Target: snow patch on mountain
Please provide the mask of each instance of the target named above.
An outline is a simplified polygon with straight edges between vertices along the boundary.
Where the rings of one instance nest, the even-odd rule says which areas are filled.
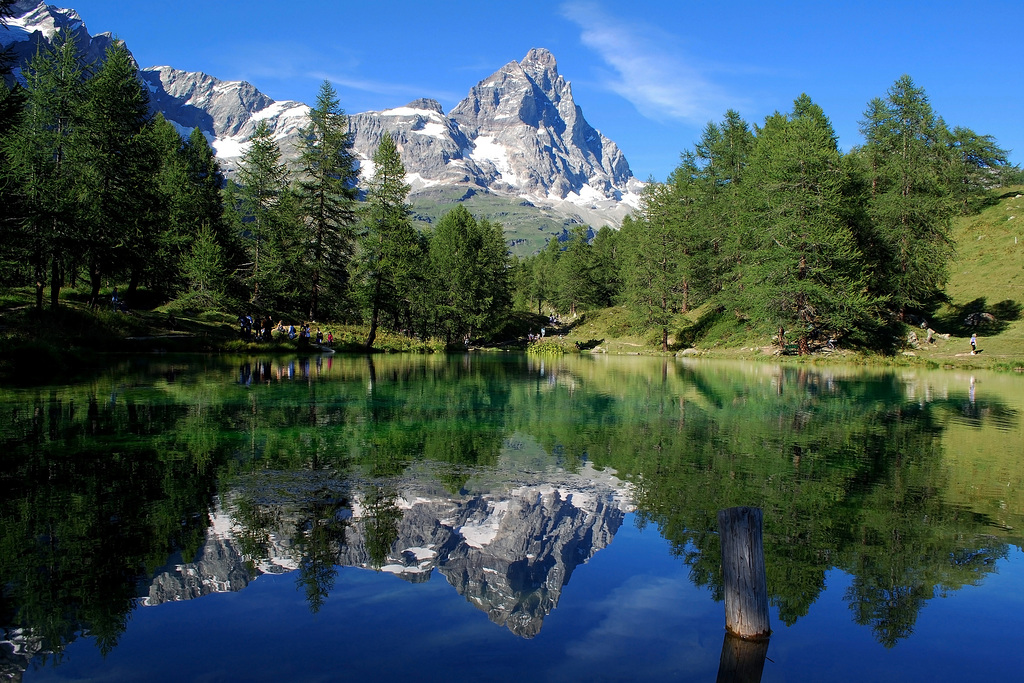
[[[534,48],[522,60],[509,62],[471,88],[468,95],[447,114],[436,100],[422,98],[391,109],[350,115],[349,122],[363,181],[372,178],[372,158],[385,131],[390,133],[398,148],[415,202],[417,193],[442,186],[460,188],[465,192],[522,199],[536,206],[551,208],[571,222],[585,221],[596,227],[619,224],[624,216],[638,207],[642,184],[634,178],[620,149],[585,120],[581,108],[575,103],[570,83],[559,74],[554,56],[546,49]],[[161,112],[184,136],[198,127],[208,139],[229,176],[238,164],[258,123],[266,121],[287,162],[296,160],[302,129],[308,122],[309,107],[301,102],[275,101],[244,81],[223,81],[203,73],[181,71],[166,65],[140,70],[140,77],[150,93],[152,110]],[[114,39],[108,34],[89,36],[82,18],[75,11],[48,6],[43,0],[20,0],[15,4],[9,30],[0,32],[0,41],[14,46],[18,69],[34,55],[41,41],[49,41],[59,28],[73,31],[89,62],[99,62]]]

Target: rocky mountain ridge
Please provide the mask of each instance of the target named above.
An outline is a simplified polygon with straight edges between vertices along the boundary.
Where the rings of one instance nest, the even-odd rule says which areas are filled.
[[[552,231],[550,219],[541,230],[557,232],[573,224],[616,225],[637,205],[642,184],[634,178],[619,147],[589,124],[573,98],[571,85],[559,74],[554,56],[546,49],[534,48],[520,61],[509,62],[470,89],[469,94],[448,113],[434,100],[420,99],[396,108],[350,115],[350,124],[364,179],[372,175],[372,156],[385,130],[393,135],[405,165],[413,202],[462,200],[481,195],[510,200],[518,207],[536,208],[550,217],[560,216],[563,225]],[[183,72],[167,65],[142,69],[139,76],[150,91],[151,106],[185,134],[197,127],[205,134],[230,175],[245,150],[248,139],[260,120],[265,120],[281,146],[285,159],[293,158],[301,129],[308,121],[308,105],[292,101],[275,101],[245,81],[223,81],[202,72]],[[41,0],[20,0],[12,7],[14,16],[0,41],[13,46],[19,65],[31,58],[42,41],[50,41],[59,29],[71,30],[88,61],[97,62],[114,39],[108,34],[91,35],[75,10],[55,8]]]

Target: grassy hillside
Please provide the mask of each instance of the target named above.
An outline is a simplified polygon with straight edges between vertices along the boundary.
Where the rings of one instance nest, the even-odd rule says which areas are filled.
[[[954,228],[957,256],[950,269],[951,277],[946,290],[951,302],[938,311],[932,326],[938,331],[952,334],[951,338],[915,351],[920,357],[942,363],[955,359],[957,364],[967,363],[985,367],[1003,364],[1020,364],[1024,357],[1024,214],[1024,186],[1006,188],[997,202],[976,215],[956,219]],[[972,313],[991,313],[997,320],[976,326],[967,325],[964,320]],[[970,358],[969,338],[972,332],[978,333],[980,354]]]
[[[955,219],[953,235],[957,246],[957,258],[951,265],[947,293],[950,299],[929,322],[937,334],[932,344],[927,343],[925,330],[911,328],[921,339],[916,348],[909,347],[897,358],[902,362],[923,361],[940,365],[1011,368],[1024,366],[1024,205],[1024,185],[1004,189],[998,200],[979,214]],[[760,357],[776,351],[771,338],[773,330],[751,330],[727,316],[712,316],[702,308],[677,318],[673,340],[680,349],[693,337],[699,350],[721,356]],[[566,343],[585,345],[599,339],[598,347],[611,353],[655,352],[659,343],[656,335],[644,333],[630,327],[630,317],[626,309],[615,308],[588,313],[564,330]],[[965,322],[971,313],[988,313],[996,319],[973,326]],[[869,359],[861,354],[842,350],[832,356],[840,359],[862,361]],[[972,332],[978,333],[980,354],[971,356],[969,342]]]
[[[498,196],[488,193],[471,189],[437,187],[418,192],[412,200],[413,214],[417,227],[427,229],[458,203],[462,203],[470,213],[479,219],[485,219],[502,225],[506,239],[513,253],[522,257],[541,251],[550,239],[573,227],[577,223],[549,208],[536,206],[526,200]]]

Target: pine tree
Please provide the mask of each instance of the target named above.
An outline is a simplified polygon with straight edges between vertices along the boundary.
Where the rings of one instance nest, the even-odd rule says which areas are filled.
[[[846,222],[843,207],[845,177],[834,131],[821,109],[804,94],[795,101],[793,112],[788,116],[777,113],[767,118],[757,137],[746,178],[746,227],[755,240],[755,247],[745,255],[738,296],[748,317],[795,331],[800,354],[807,354],[812,335],[843,333],[861,324],[870,315],[861,272],[862,263],[853,233]]]
[[[433,312],[436,326],[449,344],[462,337],[485,333],[499,323],[507,313],[511,300],[510,284],[508,280],[509,260],[508,249],[499,226],[485,221],[478,221],[460,204],[442,217],[430,242]]]
[[[5,153],[11,163],[9,170],[12,189],[20,198],[23,229],[13,233],[13,243],[22,250],[33,271],[36,293],[36,309],[42,310],[44,288],[49,277],[52,309],[58,308],[63,270],[70,256],[81,252],[80,205],[85,120],[84,115],[85,86],[80,54],[71,33],[60,31],[50,46],[41,49],[23,72],[26,81],[24,113],[5,141]]]
[[[861,235],[862,249],[873,262],[871,287],[877,296],[887,298],[892,313],[901,321],[908,311],[925,309],[938,300],[948,276],[948,264],[954,253],[950,222],[956,207],[942,175],[949,168],[950,151],[943,141],[942,129],[923,89],[917,87],[909,76],[903,75],[889,90],[886,98],[872,100],[860,125],[867,143],[862,151],[867,171],[869,233]]]
[[[337,300],[347,297],[347,269],[353,250],[358,175],[351,149],[353,140],[344,111],[340,108],[335,89],[325,80],[319,91],[316,104],[309,112],[310,124],[301,131],[300,154],[301,178],[298,183],[298,195],[308,235],[305,261],[309,292],[309,317],[316,320],[324,307],[324,297],[329,291]]]
[[[129,277],[128,297],[134,293],[156,251],[156,233],[162,211],[158,188],[159,152],[148,129],[151,117],[147,91],[140,83],[133,58],[123,43],[117,42],[107,50],[104,63],[87,84],[87,96],[84,175],[87,203],[85,250],[91,286],[90,302],[96,306],[103,276],[125,275]]]
[[[285,264],[277,238],[280,225],[279,204],[287,186],[287,169],[280,159],[281,153],[264,119],[260,120],[249,141],[249,145],[241,159],[237,175],[240,187],[237,191],[238,204],[235,208],[241,219],[248,262],[243,265],[246,271],[244,281],[249,293],[249,303],[260,307],[271,299],[278,288],[271,283],[280,281]]]
[[[370,326],[366,346],[372,349],[382,311],[389,313],[394,327],[399,325],[404,310],[408,322],[412,291],[423,286],[416,263],[422,258],[415,232],[410,219],[410,209],[406,201],[410,187],[404,183],[405,169],[390,133],[385,132],[373,157],[374,176],[368,184],[359,259],[359,286],[361,297],[370,313]]]

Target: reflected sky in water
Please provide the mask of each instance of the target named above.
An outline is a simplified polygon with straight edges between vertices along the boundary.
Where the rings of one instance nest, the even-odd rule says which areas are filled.
[[[718,673],[725,635],[715,512],[738,503],[763,507],[772,627],[762,680],[977,680],[981,661],[988,679],[1014,679],[1024,663],[1016,637],[1024,600],[1022,429],[1024,381],[1013,375],[680,362],[672,359],[475,357],[160,359],[128,362],[79,386],[5,389],[0,394],[3,627],[0,667],[27,680],[394,680],[453,680],[712,680]]]

